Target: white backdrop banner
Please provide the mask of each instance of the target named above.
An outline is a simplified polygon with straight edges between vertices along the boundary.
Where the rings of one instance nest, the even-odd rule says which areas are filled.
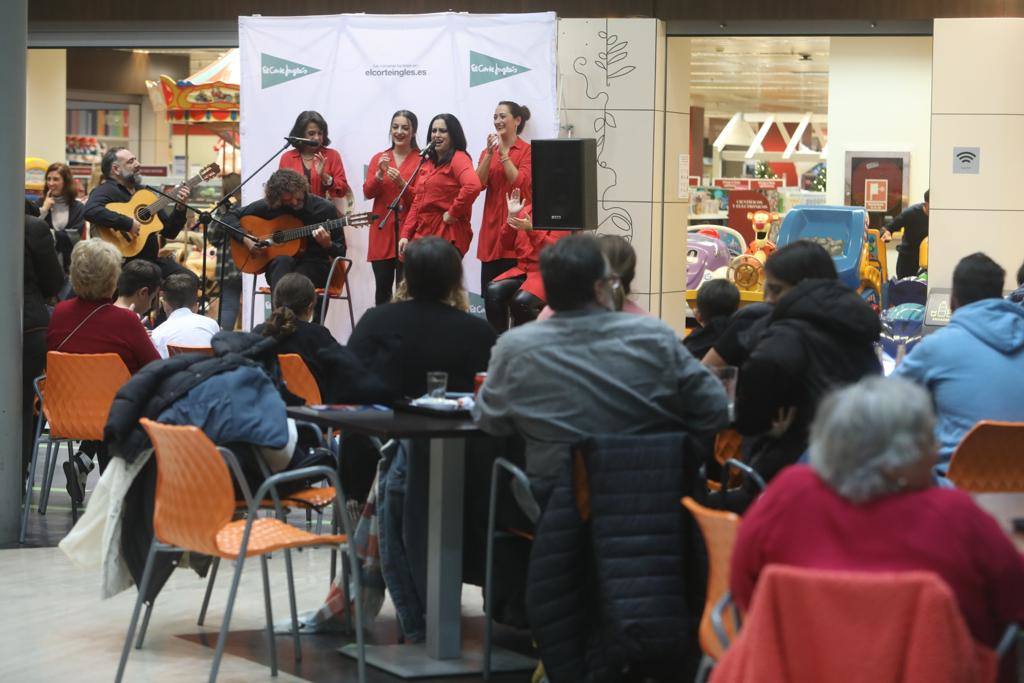
[[[556,15],[551,13],[484,15],[449,13],[422,15],[342,15],[294,17],[239,17],[239,38],[241,57],[241,146],[244,151],[242,172],[245,177],[281,147],[297,116],[303,110],[318,110],[328,123],[331,146],[340,152],[356,199],[356,210],[370,210],[371,203],[362,197],[362,184],[370,157],[390,145],[390,117],[397,109],[410,109],[419,119],[418,143],[425,145],[430,118],[440,113],[453,113],[462,123],[474,164],[492,129],[492,114],[499,100],[511,100],[530,107],[532,116],[524,131],[524,139],[558,137],[556,85]],[[357,316],[373,304],[374,280],[367,260],[367,229],[347,229],[348,255],[354,262],[350,283]],[[327,323],[338,339],[345,340],[350,333],[346,305],[334,302]],[[479,287],[479,264],[475,240],[464,261],[467,288],[474,293]],[[262,197],[262,184],[277,167],[275,160],[242,190],[245,204]],[[252,278],[245,277],[244,318],[247,324]],[[474,208],[474,232],[479,230],[483,202],[480,198]],[[257,299],[256,321],[261,321],[263,308]]]

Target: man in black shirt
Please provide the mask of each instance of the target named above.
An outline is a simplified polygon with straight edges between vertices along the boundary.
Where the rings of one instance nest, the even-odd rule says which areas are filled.
[[[925,191],[924,196],[924,202],[910,206],[894,219],[892,223],[885,228],[890,235],[902,228],[904,232],[901,244],[897,248],[899,254],[896,266],[897,279],[916,275],[919,269],[919,254],[921,242],[928,236],[929,228],[929,191]]]
[[[305,226],[338,219],[339,215],[333,203],[309,193],[308,181],[293,170],[282,169],[273,173],[265,185],[265,198],[229,212],[222,219],[228,224],[240,228],[242,217],[253,216],[268,220],[284,215],[295,216]],[[272,291],[280,279],[293,271],[307,276],[318,288],[326,287],[332,258],[346,255],[346,245],[343,229],[329,231],[320,227],[313,231],[304,251],[295,257],[279,256],[270,261],[266,271],[267,280]],[[266,249],[247,237],[242,240],[253,255],[261,255]]]
[[[106,208],[109,203],[124,203],[129,201],[141,183],[139,172],[141,166],[133,153],[122,147],[115,147],[106,152],[101,161],[101,172],[106,180],[91,192],[85,207],[85,219],[94,225],[119,230],[137,237],[141,226],[139,222],[130,216],[117,213]],[[184,267],[172,260],[158,258],[159,245],[156,234],[149,237],[137,257],[153,263],[160,267],[163,279],[174,272],[188,272]],[[185,225],[186,211],[178,204],[172,209],[166,209],[158,213],[164,228],[158,233],[168,239],[174,239]],[[186,201],[190,194],[190,189],[185,185],[176,190],[179,201]]]

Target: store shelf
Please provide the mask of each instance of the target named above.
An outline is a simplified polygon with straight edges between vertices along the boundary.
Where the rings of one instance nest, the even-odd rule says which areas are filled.
[[[722,211],[716,213],[694,214],[689,214],[688,218],[690,222],[713,221],[724,220],[728,220],[728,212]]]

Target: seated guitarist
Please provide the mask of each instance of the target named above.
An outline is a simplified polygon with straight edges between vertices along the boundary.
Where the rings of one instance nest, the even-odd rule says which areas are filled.
[[[224,216],[223,222],[240,227],[242,217],[251,216],[269,220],[285,215],[295,216],[306,226],[340,218],[333,203],[310,193],[307,179],[293,170],[281,169],[271,175],[264,187],[264,198],[239,209],[234,209]],[[313,231],[304,251],[296,256],[278,256],[270,261],[266,271],[266,277],[272,291],[278,282],[286,275],[293,272],[305,275],[319,288],[326,287],[332,258],[346,255],[346,244],[343,231],[329,232],[321,227]],[[248,238],[244,238],[244,243],[254,255],[262,255],[264,249]]]
[[[133,153],[124,147],[113,147],[105,153],[101,161],[101,171],[105,180],[90,193],[85,209],[84,216],[91,224],[118,230],[138,236],[141,224],[133,218],[107,209],[107,204],[128,202],[141,184],[139,172],[141,166]],[[156,264],[160,269],[162,278],[177,272],[190,272],[175,261],[158,258],[159,244],[155,234],[150,236],[140,253],[136,257]],[[173,209],[166,209],[158,214],[164,226],[159,234],[168,239],[176,237],[184,226],[187,212],[176,204]],[[178,199],[186,202],[191,192],[186,185],[177,190]]]

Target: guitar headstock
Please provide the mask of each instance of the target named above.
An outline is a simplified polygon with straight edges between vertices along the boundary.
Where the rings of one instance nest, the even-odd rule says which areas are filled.
[[[359,213],[352,213],[344,215],[344,224],[353,227],[368,227],[377,216],[369,212],[363,212]]]
[[[208,181],[220,174],[221,170],[218,164],[214,162],[203,167],[200,171],[198,175],[203,182]]]

